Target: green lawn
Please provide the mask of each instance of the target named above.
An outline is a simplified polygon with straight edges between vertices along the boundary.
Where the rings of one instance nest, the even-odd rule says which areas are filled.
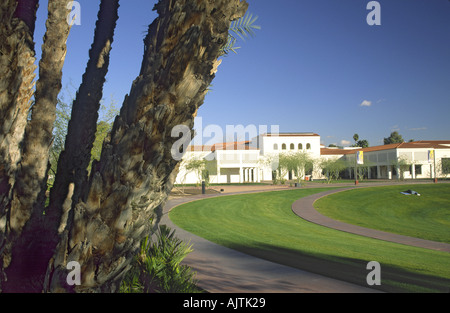
[[[425,185],[404,185],[368,188],[346,191],[335,194],[322,198],[315,202],[315,208],[323,214],[337,220],[366,227],[399,234],[441,242],[450,243],[450,184],[427,184]],[[399,193],[408,189],[416,191],[421,195],[404,195]]]
[[[283,264],[366,286],[366,277],[368,273],[366,266],[369,261],[378,261],[381,265],[382,284],[379,288],[386,291],[397,292],[405,291],[422,292],[448,292],[450,287],[450,257],[448,253],[401,245],[368,238],[334,230],[302,220],[291,211],[291,205],[295,200],[308,195],[326,190],[331,188],[301,189],[253,194],[243,195],[225,196],[187,203],[170,211],[170,218],[177,225],[195,234],[222,245],[262,258]]]

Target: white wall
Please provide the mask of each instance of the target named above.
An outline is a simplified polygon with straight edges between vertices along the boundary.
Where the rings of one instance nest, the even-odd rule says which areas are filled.
[[[183,157],[182,161],[181,162],[179,172],[176,179],[175,183],[178,184],[194,184],[199,183],[197,174],[194,172],[190,172],[186,171],[184,165],[187,160],[194,159],[202,159],[208,157],[208,159],[212,157],[212,153],[209,151],[190,151],[188,150]]]
[[[395,162],[402,159],[412,166],[411,168],[403,172],[403,177],[406,179],[425,179],[434,177],[434,159],[430,164],[428,161],[428,149],[410,148],[402,148],[398,149],[391,149],[387,150],[364,152],[364,158],[365,164],[369,166],[378,166],[378,178],[395,179],[394,170]],[[444,157],[450,157],[450,149],[435,149],[436,156],[437,176],[440,177],[450,177],[450,174],[445,175],[441,173],[441,159]],[[347,159],[355,160],[353,155],[346,155]]]
[[[276,158],[277,155],[281,153],[289,153],[304,152],[309,153],[312,159],[318,160],[320,157],[320,150],[321,146],[320,141],[320,136],[314,135],[307,135],[295,134],[291,136],[280,134],[280,136],[266,136],[264,135],[260,136],[260,148],[262,159],[269,157]],[[269,166],[261,166],[262,171],[261,180],[272,180],[272,168]],[[316,167],[313,171],[313,175],[318,178],[317,176],[320,172]],[[286,179],[289,177],[286,174]]]
[[[312,158],[319,161],[322,158],[343,158],[348,160],[354,158],[354,154],[340,155],[320,155],[320,136],[301,136],[297,135],[289,136],[270,136],[260,135],[252,140],[249,146],[256,147],[257,138],[259,138],[259,150],[216,150],[215,152],[203,151],[188,151],[183,159],[184,160],[191,158],[203,158],[214,159],[216,163],[213,162],[209,165],[219,169],[219,174],[214,170],[210,170],[210,183],[238,183],[244,181],[244,169],[252,169],[254,172],[254,178],[258,181],[268,181],[272,180],[272,168],[262,162],[267,156],[275,156],[281,153],[285,153],[302,151],[310,153]],[[428,163],[428,149],[411,148],[411,149],[402,148],[400,149],[394,149],[364,152],[364,160],[371,166],[377,167],[377,172],[378,178],[384,178],[395,179],[392,169],[394,161],[403,158],[415,166],[420,167],[421,173],[416,172],[416,167],[403,173],[405,178],[430,178],[434,177],[434,162]],[[450,177],[450,174],[442,175],[441,170],[442,167],[441,162],[441,158],[450,158],[450,146],[449,149],[435,149],[438,177]],[[186,173],[185,169],[181,165],[179,174],[175,183],[182,184],[182,176],[186,175],[185,184],[190,184],[199,183],[195,173]],[[313,170],[314,179],[323,178],[319,167]],[[286,144],[286,150],[282,149],[282,143]],[[274,144],[278,144],[278,149],[274,151]],[[312,147],[306,150],[308,142]],[[302,144],[302,150],[299,150],[299,144]],[[292,144],[294,145],[294,149],[290,150]]]
[[[262,143],[261,155],[266,155],[274,153],[293,152],[302,151],[306,152],[310,152],[314,157],[320,157],[320,136],[306,136],[295,135],[291,136],[263,136],[261,141]],[[283,143],[287,147],[283,151]],[[278,149],[274,149],[275,144],[277,145]],[[308,150],[307,148],[309,143],[310,147]],[[291,149],[291,145],[293,145],[293,149]],[[301,144],[301,150],[299,144]]]

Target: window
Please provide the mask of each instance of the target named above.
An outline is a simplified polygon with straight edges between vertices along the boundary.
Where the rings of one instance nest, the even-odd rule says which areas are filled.
[[[290,150],[294,150],[295,148],[293,143],[291,143],[290,146]]]
[[[415,167],[415,174],[417,175],[421,175],[422,173],[422,165],[414,165]]]
[[[273,148],[274,150],[278,150],[278,144],[274,144]]]
[[[302,143],[299,143],[298,145],[298,149],[301,150],[303,150],[303,146]]]
[[[441,159],[442,169],[442,173],[445,174],[450,174],[450,158],[443,158]]]
[[[311,144],[309,143],[307,143],[306,148],[307,150],[311,149]]]
[[[282,150],[286,150],[286,144],[283,143],[282,146]]]

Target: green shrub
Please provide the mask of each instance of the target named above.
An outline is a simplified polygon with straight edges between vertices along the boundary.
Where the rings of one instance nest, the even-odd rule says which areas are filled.
[[[153,243],[148,236],[143,240],[141,244],[140,252],[133,262],[131,270],[126,275],[121,284],[120,292],[125,293],[189,293],[200,292],[200,289],[196,286],[195,273],[187,265],[179,265],[182,261],[189,253],[193,251],[191,246],[185,243],[175,236],[175,231],[164,225],[161,225],[156,234],[156,238]]]

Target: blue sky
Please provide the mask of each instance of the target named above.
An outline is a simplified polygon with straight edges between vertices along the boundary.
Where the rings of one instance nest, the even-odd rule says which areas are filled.
[[[383,139],[396,129],[406,140],[450,140],[450,0],[381,0],[381,25],[369,26],[365,19],[371,11],[366,8],[369,0],[249,0],[251,13],[259,17],[256,24],[261,26],[255,37],[239,44],[238,54],[231,54],[225,58],[213,82],[212,92],[208,94],[199,112],[203,126],[213,124],[225,129],[227,125],[268,125],[279,125],[280,132],[314,132],[320,134],[323,144],[351,145],[354,132],[362,139],[367,139],[371,146],[383,144]],[[123,0],[119,12],[119,18],[111,55],[111,62],[104,90],[105,102],[113,97],[119,107],[139,72],[143,51],[143,39],[148,26],[156,16],[152,9],[157,0]],[[92,42],[99,1],[79,0],[81,7],[81,25],[73,26],[68,42],[68,51],[63,72],[63,86],[71,84],[77,89],[87,63],[88,52]],[[38,23],[35,36],[37,53],[39,58],[46,12],[46,1],[42,1],[38,14]]]

